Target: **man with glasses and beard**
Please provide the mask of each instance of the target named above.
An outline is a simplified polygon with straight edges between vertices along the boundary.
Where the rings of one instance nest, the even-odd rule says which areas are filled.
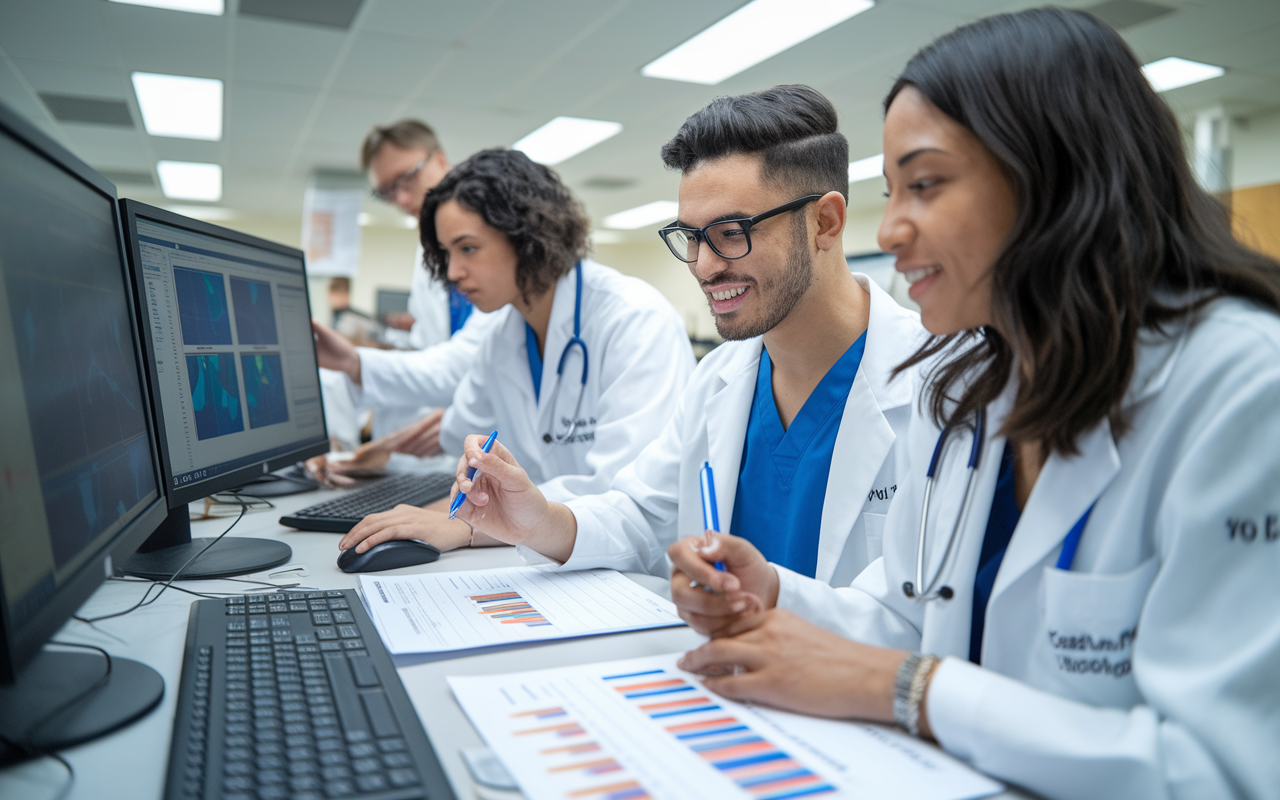
[[[808,86],[781,86],[761,92],[717,99],[690,117],[661,153],[666,166],[681,172],[678,221],[658,231],[675,257],[686,264],[706,296],[719,332],[727,341],[700,362],[663,434],[617,475],[609,493],[549,504],[499,441],[490,454],[481,452],[482,437],[469,436],[459,470],[459,489],[469,495],[458,515],[494,538],[518,545],[529,560],[551,559],[566,569],[601,567],[667,574],[666,548],[680,536],[700,535],[704,530],[700,473],[705,461],[712,467],[721,531],[749,539],[775,565],[840,586],[880,555],[880,532],[902,468],[901,438],[911,411],[912,375],[890,379],[894,367],[913,353],[925,334],[916,315],[903,309],[865,276],[850,273],[841,245],[846,216],[848,148],[830,101]],[[464,478],[468,465],[481,470],[473,485]]]

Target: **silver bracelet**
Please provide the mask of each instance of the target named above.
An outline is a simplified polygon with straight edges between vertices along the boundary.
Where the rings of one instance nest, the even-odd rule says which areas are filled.
[[[919,736],[920,711],[927,687],[928,678],[939,660],[935,655],[912,653],[899,668],[895,681],[894,712],[895,722],[913,736]]]

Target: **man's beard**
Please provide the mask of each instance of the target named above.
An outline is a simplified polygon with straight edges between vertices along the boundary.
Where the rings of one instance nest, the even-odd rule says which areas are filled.
[[[762,284],[757,281],[755,288],[764,306],[761,316],[755,321],[738,318],[741,312],[735,311],[722,315],[713,315],[717,331],[724,340],[743,340],[762,335],[777,326],[789,315],[812,284],[812,260],[808,250],[807,224],[803,215],[798,215],[798,224],[793,224],[791,245],[788,252],[786,269],[781,274]]]

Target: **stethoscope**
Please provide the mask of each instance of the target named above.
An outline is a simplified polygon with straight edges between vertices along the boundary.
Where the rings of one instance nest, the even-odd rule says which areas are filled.
[[[981,408],[975,412],[973,422],[964,422],[944,427],[935,446],[927,472],[917,546],[915,582],[904,582],[902,589],[906,597],[925,601],[940,598],[949,601],[955,594],[950,586],[944,585],[933,591],[944,572],[963,520],[980,461],[985,437],[986,410]],[[967,465],[968,472],[960,506],[937,570],[927,584],[924,578],[927,528],[931,495],[936,482],[937,472],[947,440],[952,429],[972,428],[973,438]],[[1066,571],[1071,571],[1082,533],[1097,501],[1096,499],[1071,528],[1064,540],[1055,568]]]
[[[955,595],[950,586],[943,585],[934,593],[935,587],[944,571],[958,534],[971,493],[983,449],[986,416],[985,409],[981,408],[975,412],[973,423],[966,421],[955,425],[949,424],[943,428],[932,455],[926,477],[917,547],[915,582],[904,582],[902,589],[907,597],[925,601],[937,598],[949,600]],[[970,427],[974,433],[967,465],[968,472],[960,506],[937,571],[927,583],[924,578],[925,567],[926,537],[931,496],[945,445],[951,431]]]
[[[581,327],[581,308],[583,287],[582,264],[579,260],[575,267],[576,277],[573,334],[566,344],[559,359],[556,373],[557,377],[550,400],[553,431],[556,426],[555,417],[556,404],[565,366],[570,352],[575,346],[580,348],[583,360],[580,391],[566,431],[562,433],[546,432],[543,437],[544,443],[569,443],[578,426],[588,377],[588,350],[585,341],[580,337]]]

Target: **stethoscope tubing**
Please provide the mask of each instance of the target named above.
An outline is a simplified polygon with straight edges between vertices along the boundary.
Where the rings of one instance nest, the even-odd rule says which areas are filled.
[[[557,379],[549,402],[553,417],[552,422],[553,430],[555,425],[554,413],[566,363],[571,350],[576,346],[581,349],[583,361],[580,392],[567,431],[562,434],[547,433],[548,442],[553,440],[557,443],[570,442],[578,426],[588,377],[589,361],[588,348],[581,336],[581,309],[583,289],[582,263],[578,262],[575,267],[576,275],[576,286],[573,335],[565,345],[558,362],[556,371]]]
[[[921,524],[918,539],[915,578],[915,584],[904,588],[905,594],[922,601],[943,597],[948,598],[953,594],[949,587],[943,587],[936,593],[932,590],[941,578],[958,535],[971,495],[983,448],[986,418],[985,409],[980,408],[975,413],[973,428],[973,438],[967,464],[967,476],[960,506],[947,541],[937,572],[927,584],[924,579],[924,562],[926,549],[928,521],[931,497],[945,444],[954,428],[967,426],[946,425],[939,436],[928,467],[922,505]]]

